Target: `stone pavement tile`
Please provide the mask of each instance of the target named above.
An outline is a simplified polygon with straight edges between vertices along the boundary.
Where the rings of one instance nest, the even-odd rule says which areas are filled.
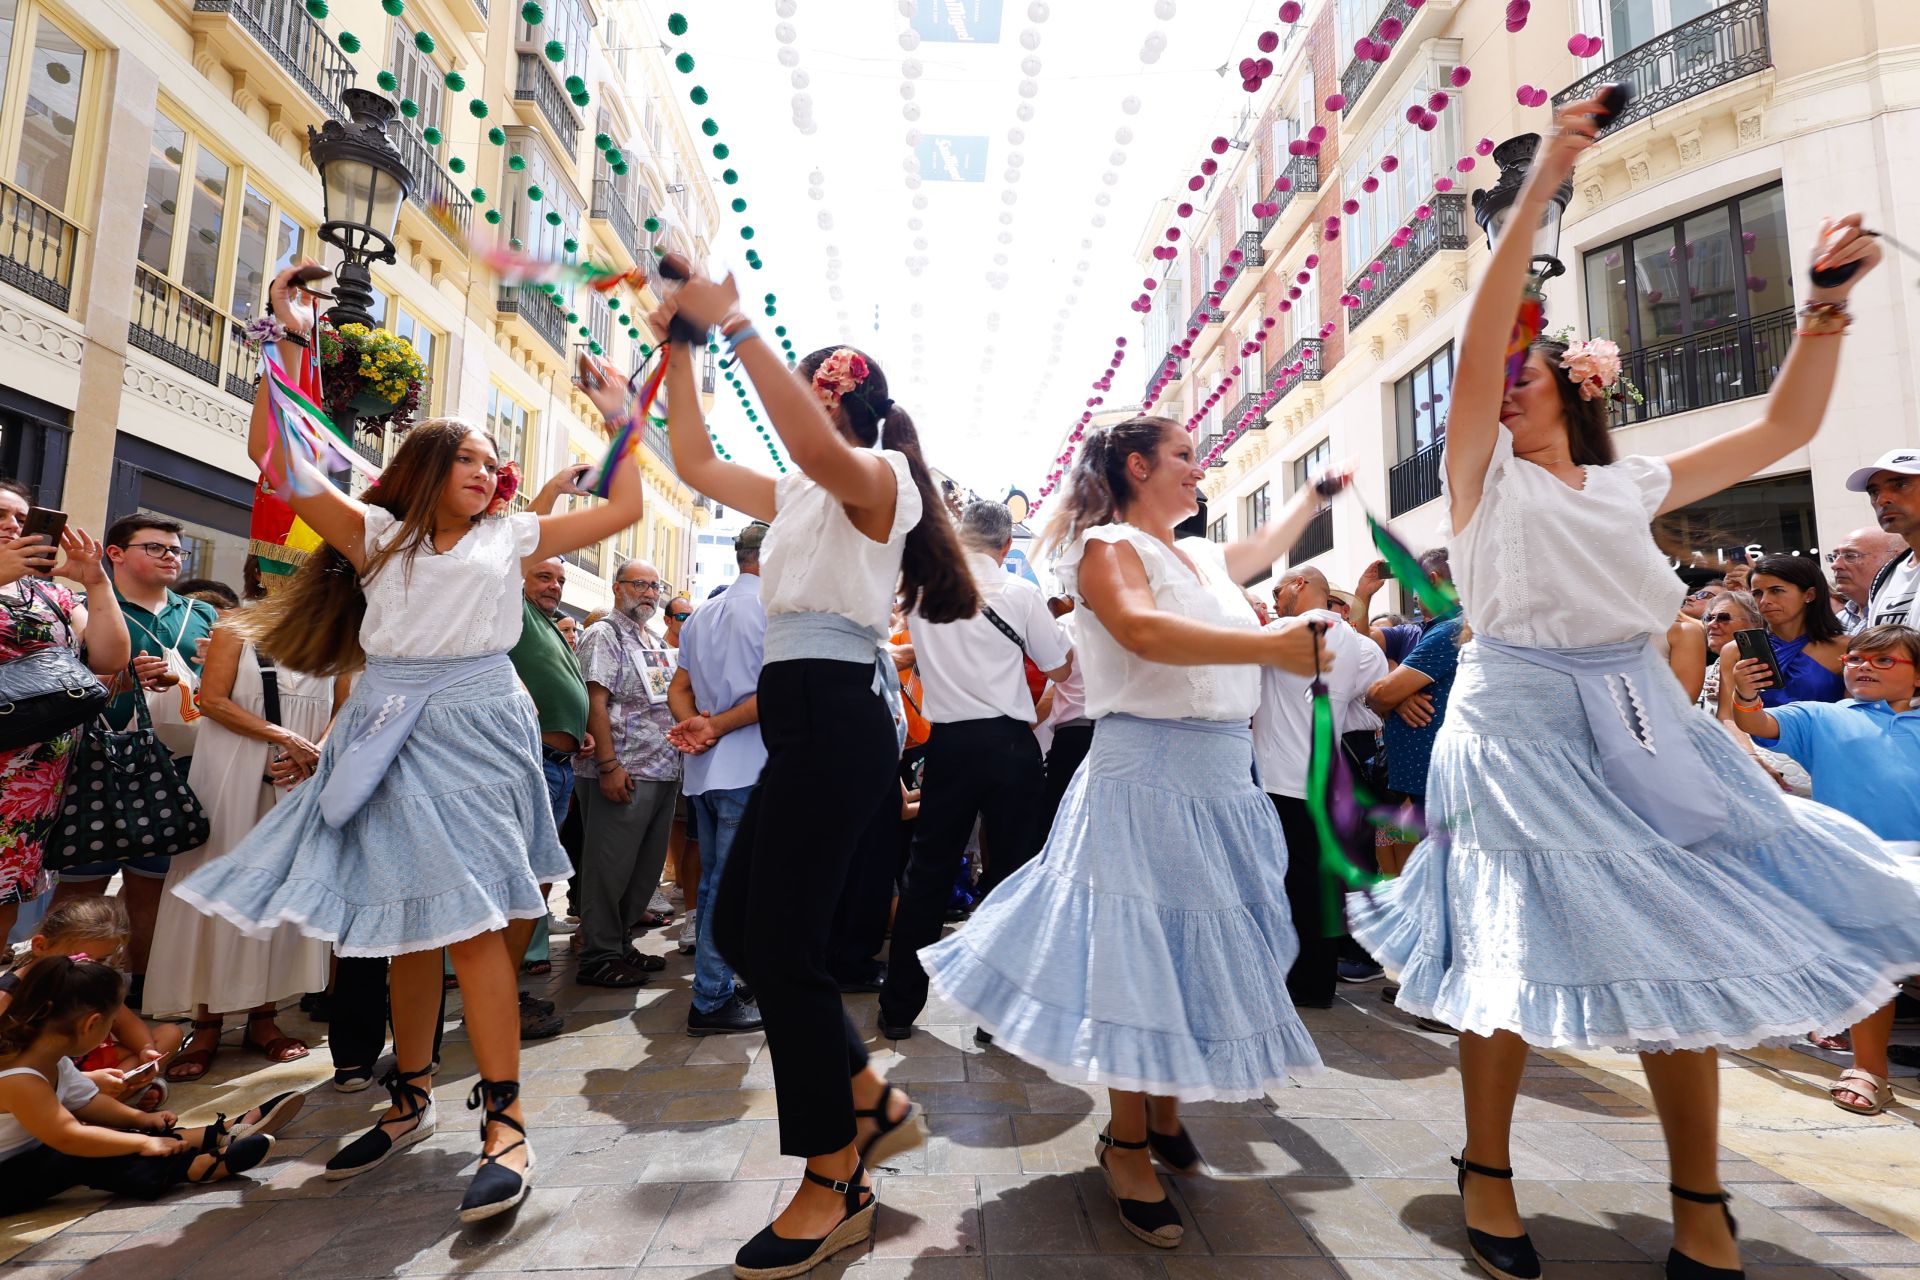
[[[131,1232],[84,1232],[70,1228],[30,1247],[10,1260],[9,1266],[25,1264],[89,1261],[109,1252],[118,1245],[131,1238]]]
[[[1376,1258],[1341,1259],[1337,1265],[1349,1280],[1453,1280],[1464,1277],[1477,1277],[1484,1280],[1484,1275],[1470,1259],[1461,1254],[1459,1260],[1445,1259]]]
[[[219,1270],[235,1276],[262,1276],[292,1273],[321,1251],[341,1232],[366,1229],[367,1223],[352,1210],[330,1200],[289,1200],[270,1206],[267,1212],[224,1241],[212,1256],[219,1259]],[[449,1230],[455,1223],[450,1212],[442,1226]],[[188,1268],[182,1274],[193,1275],[197,1269]]]
[[[1379,1030],[1345,1032],[1341,1037],[1347,1044],[1369,1060],[1380,1064],[1399,1063],[1441,1064],[1452,1065],[1458,1056],[1450,1045],[1444,1049],[1419,1035],[1382,1026]]]
[[[1841,1207],[1823,1192],[1792,1182],[1746,1184],[1742,1190],[1742,1198],[1773,1208],[1836,1208]]]
[[[267,1206],[175,1204],[168,1216],[150,1227],[134,1233],[112,1251],[72,1273],[90,1280],[161,1280],[204,1268],[205,1260],[233,1236],[268,1212]]]
[[[1558,1262],[1641,1262],[1646,1256],[1631,1243],[1592,1218],[1575,1203],[1562,1197],[1549,1185],[1532,1181],[1517,1187],[1520,1210],[1529,1233],[1542,1256]],[[1464,1218],[1458,1193],[1452,1185],[1435,1181],[1378,1179],[1365,1184],[1404,1227],[1425,1238],[1436,1253],[1464,1252],[1466,1246]]]
[[[931,1114],[942,1115],[965,1113],[1007,1115],[1025,1113],[1031,1111],[1023,1085],[1016,1082],[973,1082],[955,1083],[930,1081],[918,1085],[913,1091],[914,1096]]]
[[[1084,1169],[1092,1163],[1097,1136],[1105,1126],[1106,1116],[1015,1115],[1010,1118],[1021,1172],[1028,1174],[1071,1173]]]
[[[870,1060],[874,1068],[883,1078],[903,1086],[910,1086],[918,1082],[964,1082],[967,1078],[967,1058],[956,1052],[939,1055],[930,1054],[913,1056],[891,1055],[884,1062],[877,1054]]]
[[[1920,1268],[1894,1265],[1886,1266],[1867,1265],[1863,1266],[1844,1266],[1834,1269],[1830,1274],[1840,1280],[1916,1280],[1920,1275]],[[1818,1276],[1826,1274],[1808,1269],[1803,1274]],[[1761,1280],[1754,1273],[1754,1268],[1748,1267],[1749,1273],[1756,1280]],[[1798,1280],[1798,1272],[1792,1280]]]
[[[1208,1171],[1217,1176],[1288,1176],[1302,1171],[1297,1156],[1276,1139],[1273,1127],[1279,1124],[1344,1124],[1340,1121],[1297,1122],[1276,1120],[1270,1116],[1213,1117],[1189,1115],[1183,1122]]]
[[[1117,1205],[1100,1170],[1094,1167],[1082,1169],[1069,1175],[1087,1215],[1087,1224],[1092,1234],[1095,1252],[1104,1255],[1135,1255],[1146,1257],[1162,1255],[1164,1251],[1135,1237],[1121,1222]],[[1166,1194],[1180,1212],[1187,1229],[1181,1250],[1198,1254],[1209,1253],[1205,1240],[1194,1230],[1193,1217],[1182,1200],[1175,1184],[1179,1180],[1157,1172],[1157,1179]]]
[[[1888,1232],[1885,1226],[1863,1215],[1837,1205],[1824,1206],[1770,1206],[1787,1219],[1823,1235],[1854,1234],[1876,1235]],[[1792,1184],[1753,1184],[1763,1186]],[[1920,1253],[1920,1245],[1916,1245],[1916,1253]]]
[[[1076,1257],[997,1256],[989,1259],[990,1280],[1166,1280],[1158,1257],[1114,1255],[1094,1258]]]
[[[1388,1160],[1351,1129],[1348,1122],[1340,1119],[1307,1117],[1298,1119],[1270,1117],[1261,1123],[1267,1134],[1293,1162],[1293,1168],[1281,1171],[1283,1176],[1359,1178],[1385,1175],[1391,1170]]]
[[[1519,1164],[1515,1165],[1517,1175],[1524,1178],[1540,1178],[1666,1182],[1664,1161],[1658,1169],[1637,1157],[1622,1151],[1614,1144],[1593,1134],[1589,1127],[1567,1122],[1516,1122],[1511,1131],[1517,1143],[1557,1166],[1557,1172],[1543,1174],[1524,1171]]]
[[[567,1280],[581,1280],[584,1274],[627,1274],[646,1251],[676,1198],[677,1188],[664,1186],[600,1187],[579,1188],[536,1187],[515,1213],[449,1233],[406,1268],[407,1275],[423,1276],[471,1272],[564,1272]]]
[[[299,1264],[302,1280],[333,1280],[394,1275],[461,1228],[457,1216],[460,1196],[454,1192],[406,1192],[385,1196],[364,1215],[341,1213],[342,1202],[328,1202],[316,1205],[273,1205],[273,1212],[294,1215],[334,1209],[335,1233]],[[205,1269],[204,1257],[197,1268]]]
[[[923,1166],[928,1174],[1011,1174],[1019,1172],[1019,1155],[1014,1143],[1010,1117],[1001,1115],[957,1114],[933,1114],[928,1117],[929,1140],[924,1153]]]
[[[1380,1153],[1387,1162],[1389,1175],[1404,1178],[1453,1178],[1456,1172],[1449,1160],[1460,1149],[1419,1122],[1405,1120],[1353,1120],[1346,1123],[1349,1131]]]
[[[1011,1083],[1020,1084],[1045,1082],[1051,1079],[1044,1070],[995,1047],[990,1047],[983,1052],[964,1054],[966,1080],[983,1083]]]
[[[1360,1119],[1387,1119],[1389,1114],[1372,1098],[1360,1090],[1332,1089],[1309,1089],[1289,1087],[1274,1090],[1269,1096],[1273,1114],[1286,1119],[1321,1118]]]
[[[1920,1243],[1902,1235],[1884,1232],[1870,1235],[1843,1234],[1827,1237],[1829,1243],[1838,1246],[1860,1261],[1872,1264],[1920,1265]]]
[[[729,1265],[738,1249],[772,1219],[782,1184],[769,1181],[733,1182],[694,1182],[680,1188],[677,1197],[642,1258],[642,1267],[669,1265]]]
[[[989,1175],[979,1178],[982,1248],[990,1256],[1084,1254],[1094,1252],[1093,1235],[1072,1178],[1064,1175],[1024,1176]]]
[[[1319,1257],[1319,1250],[1280,1200],[1269,1182],[1248,1180],[1224,1180],[1206,1177],[1184,1177],[1174,1180],[1191,1227],[1197,1231],[1208,1252],[1217,1255],[1263,1255],[1273,1257]]]
[[[621,1151],[630,1152],[640,1182],[689,1182],[724,1181],[733,1177],[753,1133],[737,1124],[706,1124],[671,1130],[636,1131],[623,1141]]]
[[[1340,1272],[1332,1262],[1318,1258],[1204,1257],[1187,1255],[1184,1244],[1181,1249],[1168,1252],[1160,1261],[1170,1280],[1341,1280]]]
[[[1025,1084],[1025,1090],[1030,1110],[1037,1114],[1089,1114],[1103,1116],[1110,1114],[1110,1099],[1106,1089],[1090,1085],[1066,1084],[1049,1080]]]
[[[668,1101],[661,1111],[660,1121],[669,1124],[775,1119],[778,1113],[773,1088],[683,1094]]]
[[[693,1047],[685,1062],[696,1065],[733,1062],[751,1063],[758,1060],[766,1049],[764,1032],[747,1033],[720,1034],[701,1037],[685,1036]]]
[[[1382,1201],[1372,1195],[1365,1184],[1342,1178],[1285,1178],[1271,1180],[1271,1185],[1323,1252],[1344,1264],[1349,1258],[1427,1258],[1447,1255],[1448,1250],[1437,1250],[1423,1236],[1404,1227]]]
[[[875,1192],[882,1204],[876,1216],[872,1257],[877,1260],[946,1257],[975,1257],[981,1254],[981,1224],[978,1186],[973,1176],[901,1176],[875,1178]]]
[[[142,1203],[119,1199],[103,1201],[90,1196],[83,1200],[77,1199],[77,1207],[90,1207],[94,1204],[101,1204],[68,1230],[86,1233],[134,1232],[154,1226],[169,1216],[173,1207],[165,1203]],[[9,1235],[16,1230],[22,1219],[17,1217],[7,1220]]]

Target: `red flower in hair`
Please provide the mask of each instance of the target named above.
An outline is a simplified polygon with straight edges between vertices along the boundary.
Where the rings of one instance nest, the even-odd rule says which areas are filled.
[[[858,387],[869,375],[869,367],[861,355],[849,348],[843,347],[835,351],[822,362],[812,377],[811,386],[830,413],[838,409],[844,395]]]
[[[485,514],[490,517],[505,514],[521,485],[521,473],[517,463],[509,460],[501,465],[497,472],[495,491]]]

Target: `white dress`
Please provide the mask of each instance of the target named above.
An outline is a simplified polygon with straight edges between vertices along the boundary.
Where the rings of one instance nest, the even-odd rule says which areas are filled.
[[[162,895],[147,975],[145,1007],[148,1012],[190,1012],[199,1004],[216,1013],[238,1012],[327,987],[330,949],[326,941],[305,937],[294,923],[281,924],[264,938],[249,938],[220,916],[203,914],[169,891]],[[271,749],[269,744],[234,732],[204,716],[188,781],[206,811],[212,829],[207,845],[172,858],[165,884],[168,890],[193,872],[228,853],[278,801],[283,792],[264,780]],[[316,744],[325,733],[332,713],[333,679],[276,668],[281,725]],[[230,698],[245,711],[265,719],[262,675],[253,643],[244,644]]]

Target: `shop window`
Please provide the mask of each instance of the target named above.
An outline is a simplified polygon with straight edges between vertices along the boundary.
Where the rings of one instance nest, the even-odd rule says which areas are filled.
[[[1446,417],[1453,373],[1453,348],[1450,342],[1395,383],[1396,423],[1400,458],[1406,458],[1441,439],[1444,434]]]

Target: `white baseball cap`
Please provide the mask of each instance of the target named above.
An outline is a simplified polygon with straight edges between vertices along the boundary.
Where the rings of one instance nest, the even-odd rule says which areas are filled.
[[[1891,471],[1907,475],[1920,475],[1920,451],[1911,447],[1888,451],[1872,464],[1854,471],[1846,481],[1846,489],[1857,492],[1864,492],[1871,477],[1878,472]]]

